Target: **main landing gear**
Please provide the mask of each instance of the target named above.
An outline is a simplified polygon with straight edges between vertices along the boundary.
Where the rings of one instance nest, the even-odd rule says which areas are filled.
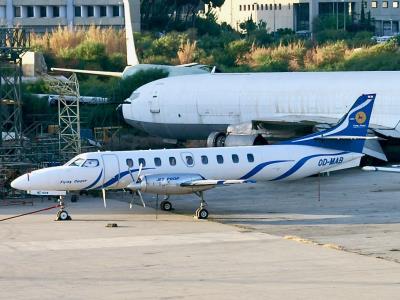
[[[195,194],[201,199],[200,202],[200,206],[195,212],[195,217],[197,217],[199,219],[207,219],[209,215],[209,213],[207,209],[207,204],[205,200],[204,199],[203,192],[196,192]]]
[[[173,208],[172,204],[169,200],[168,202],[169,196],[165,196],[165,197],[161,203],[160,204],[160,209],[164,211],[171,211]]]
[[[65,209],[65,205],[63,196],[60,196],[59,200],[58,200],[60,208],[61,209],[57,212],[57,216],[56,221],[64,221],[71,220],[71,218],[67,211]]]

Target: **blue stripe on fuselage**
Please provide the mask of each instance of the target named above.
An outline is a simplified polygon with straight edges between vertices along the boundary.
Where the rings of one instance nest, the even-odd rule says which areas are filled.
[[[288,177],[293,174],[297,171],[309,160],[316,157],[335,156],[342,155],[350,153],[351,152],[339,152],[341,153],[329,154],[317,154],[305,157],[299,160],[293,167],[283,174],[272,180],[273,181],[280,180]]]
[[[269,165],[284,162],[288,162],[293,160],[279,160],[275,161],[271,161],[262,163],[253,168],[253,169],[239,179],[247,179],[255,175],[259,172],[264,168]]]
[[[102,169],[99,175],[92,184],[91,184],[85,188],[83,189],[86,190],[90,189],[96,185],[101,178],[103,171],[103,169]]]

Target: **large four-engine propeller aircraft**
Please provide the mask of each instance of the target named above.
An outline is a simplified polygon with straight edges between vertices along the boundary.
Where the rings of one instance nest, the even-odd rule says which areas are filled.
[[[113,189],[128,189],[138,193],[142,200],[141,193],[150,193],[164,196],[194,193],[200,197],[200,206],[196,211],[196,216],[202,220],[208,217],[207,205],[203,198],[204,191],[220,186],[265,181],[295,180],[319,173],[344,169],[358,166],[363,155],[363,150],[375,98],[375,94],[361,95],[345,116],[333,128],[275,145],[230,147],[176,149],[112,152],[101,152],[87,153],[79,155],[63,166],[42,169],[20,176],[11,183],[13,188],[30,192],[41,191],[56,192],[75,191],[99,189],[103,190],[104,204],[106,200],[105,190]],[[64,220],[69,217],[60,198],[62,208],[58,214],[59,219]],[[170,210],[173,206],[166,198],[160,205],[165,210]]]

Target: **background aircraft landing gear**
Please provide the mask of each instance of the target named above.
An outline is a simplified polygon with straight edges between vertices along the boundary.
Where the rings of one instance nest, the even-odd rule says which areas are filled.
[[[166,196],[162,202],[160,204],[160,209],[164,211],[171,211],[173,209],[172,204],[169,200],[168,202],[169,196]]]
[[[209,213],[207,209],[206,210],[207,205],[206,201],[205,201],[203,196],[203,192],[196,192],[198,193],[194,193],[201,199],[200,203],[200,207],[196,210],[195,215],[196,218],[201,219],[207,219],[209,215]]]
[[[68,213],[65,209],[65,207],[64,200],[62,196],[60,196],[59,201],[60,209],[57,213],[57,216],[56,220],[59,221],[64,221],[71,220],[71,218]]]

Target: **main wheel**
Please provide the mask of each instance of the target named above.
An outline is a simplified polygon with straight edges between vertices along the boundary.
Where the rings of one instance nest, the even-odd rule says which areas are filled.
[[[204,209],[201,209],[197,211],[197,215],[199,219],[207,219],[209,215],[209,214],[207,210],[203,208]]]
[[[172,210],[172,206],[171,202],[167,201],[165,201],[165,200],[161,202],[160,205],[161,210],[166,211],[170,211]]]
[[[67,211],[61,210],[63,211],[59,211],[57,214],[57,220],[63,221],[70,220],[71,220],[71,218],[68,213]]]

